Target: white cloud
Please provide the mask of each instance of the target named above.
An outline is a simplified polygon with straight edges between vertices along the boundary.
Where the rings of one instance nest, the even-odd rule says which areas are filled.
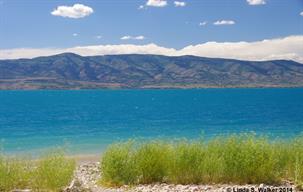
[[[52,15],[57,16],[72,18],[76,19],[81,18],[88,16],[93,13],[93,9],[90,7],[86,6],[82,4],[75,4],[72,6],[59,6],[54,10],[51,13]]]
[[[101,35],[97,35],[96,37],[97,39],[101,39],[103,37]]]
[[[174,1],[175,6],[178,7],[182,7],[186,6],[186,2],[176,1]]]
[[[266,4],[266,1],[264,0],[247,0],[247,3],[250,5],[262,5]]]
[[[231,20],[220,20],[216,21],[212,24],[217,25],[234,25],[235,23],[235,21]]]
[[[133,38],[130,36],[124,36],[119,39],[124,40],[128,40]]]
[[[141,5],[137,8],[140,10],[144,9],[146,7],[143,5]]]
[[[141,35],[142,36],[138,36],[134,38],[137,40],[144,40],[145,38],[145,37]]]
[[[204,22],[200,22],[199,25],[199,26],[203,26],[207,25],[207,21],[202,21]]]
[[[302,16],[303,16],[303,11],[299,14]]]
[[[282,38],[274,39],[268,39],[260,41],[248,42],[243,41],[237,42],[208,42],[201,44],[188,46],[180,50],[182,55],[191,55],[212,57],[227,58],[239,59],[246,60],[263,60],[284,59],[288,59],[297,61],[303,63],[303,35],[298,36],[290,36]]]
[[[146,2],[146,6],[160,7],[164,7],[168,5],[166,4],[168,4],[166,0],[149,0]]]
[[[141,35],[139,36],[132,36],[126,35],[128,36],[124,36],[119,39],[124,40],[144,40],[145,38],[145,37]]]
[[[47,56],[67,52],[71,52],[85,56],[119,54],[155,54],[171,56],[192,55],[205,57],[224,58],[247,60],[254,60],[259,61],[266,60],[283,59],[294,60],[303,63],[303,35],[296,36],[290,36],[282,38],[262,40],[263,41],[245,42],[244,41],[238,42],[210,42],[194,45],[190,45],[178,50],[171,48],[162,47],[155,44],[139,45],[128,44],[114,45],[81,46],[62,49],[49,48],[43,49],[24,48],[16,49],[0,49],[0,59],[30,58],[41,56]]]
[[[76,33],[71,34],[75,37],[77,37],[79,35]]]

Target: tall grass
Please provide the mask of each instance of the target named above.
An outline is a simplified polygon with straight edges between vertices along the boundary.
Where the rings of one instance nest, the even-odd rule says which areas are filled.
[[[0,156],[0,191],[9,191],[13,189],[20,188],[24,188],[22,189],[28,188],[31,182],[31,178],[33,174],[30,162],[28,161],[15,158],[7,158],[3,156]]]
[[[160,141],[156,141],[152,142],[143,144],[138,148],[134,154],[134,158],[133,162],[135,162],[135,169],[137,174],[140,174],[139,182],[144,183],[161,182],[163,179],[167,174],[167,168],[169,165],[168,163],[170,150],[169,146],[164,143]]]
[[[136,163],[133,161],[135,160],[132,147],[134,143],[130,142],[126,142],[128,143],[119,144],[115,144],[109,147],[107,151],[105,152],[101,166],[101,170],[105,170],[107,171],[103,171],[103,175],[101,176],[105,179],[101,181],[105,185],[111,185],[109,184],[114,183],[117,185],[122,185],[125,183],[136,183],[138,172],[137,174]]]
[[[34,171],[34,176],[33,180],[35,189],[40,190],[47,189],[53,191],[58,191],[64,187],[68,185],[72,178],[75,169],[76,163],[75,165],[75,160],[65,157],[63,152],[57,151],[47,154],[36,163],[36,167]]]
[[[66,158],[62,152],[57,151],[55,152],[51,152],[46,155],[38,160],[34,160],[23,158],[15,158],[0,156],[0,191],[10,191],[16,189],[31,189],[35,191],[60,191],[64,187],[71,181],[75,167],[75,161],[71,159]]]
[[[208,141],[199,140],[191,141],[185,140],[174,142],[154,141],[143,143],[137,142],[120,143],[110,146],[101,158],[101,166],[102,176],[101,183],[109,185],[118,186],[126,184],[141,184],[159,182],[163,182],[183,184],[229,183],[242,184],[256,184],[260,183],[275,184],[279,183],[286,179],[294,182],[298,185],[302,185],[303,179],[303,137],[299,137],[291,140],[272,140],[266,137],[259,137],[254,134],[242,134],[238,135],[231,135],[227,137],[218,137]]]

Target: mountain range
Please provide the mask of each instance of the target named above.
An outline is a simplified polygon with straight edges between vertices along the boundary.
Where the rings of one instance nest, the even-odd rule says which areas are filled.
[[[64,53],[56,55],[29,59],[0,60],[0,89],[88,89],[111,88],[185,88],[226,87],[303,87],[303,65],[294,61],[286,60],[256,61],[246,61],[230,59],[209,58],[192,56],[179,56],[175,57],[155,55],[141,55],[137,54],[117,55],[95,56],[86,56],[86,57],[71,53]]]

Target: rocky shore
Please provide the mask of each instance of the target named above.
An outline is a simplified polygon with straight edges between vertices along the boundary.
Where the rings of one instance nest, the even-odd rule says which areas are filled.
[[[131,186],[123,186],[119,188],[105,188],[98,185],[97,186],[97,182],[100,178],[100,164],[97,162],[82,162],[78,167],[75,173],[75,177],[69,186],[65,189],[65,192],[200,192],[204,191],[211,192],[270,192],[289,192],[300,191],[292,184],[287,182],[283,185],[279,186],[270,186],[262,184],[258,185],[216,185],[218,184],[210,185],[182,185],[160,184],[145,185]]]

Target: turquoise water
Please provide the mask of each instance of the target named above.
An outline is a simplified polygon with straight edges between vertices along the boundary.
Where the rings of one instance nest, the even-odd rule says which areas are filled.
[[[0,91],[0,134],[1,144],[4,152],[11,153],[35,152],[56,146],[64,146],[76,154],[100,152],[109,144],[115,141],[126,140],[130,138],[138,138],[142,139],[151,138],[196,138],[203,134],[207,138],[222,134],[245,132],[251,131],[276,137],[290,138],[303,132],[303,89],[201,89],[179,90],[92,90],[70,91]]]

